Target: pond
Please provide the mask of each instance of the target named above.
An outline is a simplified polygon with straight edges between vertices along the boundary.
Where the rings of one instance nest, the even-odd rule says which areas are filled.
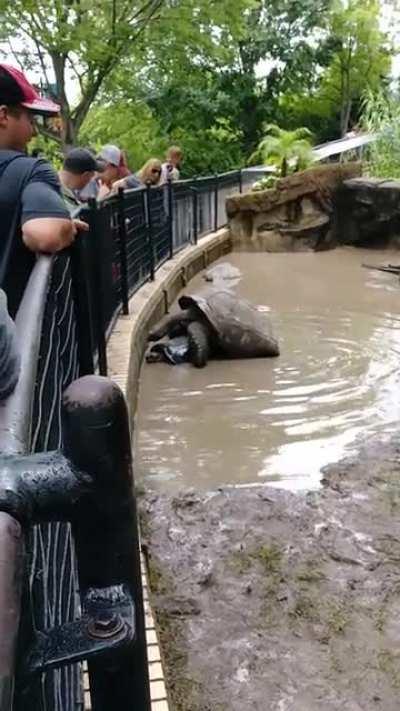
[[[223,283],[271,316],[282,353],[279,358],[212,361],[201,371],[190,365],[146,364],[142,367],[136,430],[136,474],[147,486],[172,492],[192,487],[203,491],[224,485],[264,484],[294,490],[307,490],[319,488],[323,467],[356,452],[361,442],[373,434],[388,435],[397,428],[400,414],[399,383],[400,340],[399,283],[396,276],[363,268],[362,263],[399,263],[399,252],[342,247],[332,251],[297,253],[233,253],[221,260],[239,268],[242,278],[235,284]],[[201,273],[185,289],[186,294],[206,285]]]

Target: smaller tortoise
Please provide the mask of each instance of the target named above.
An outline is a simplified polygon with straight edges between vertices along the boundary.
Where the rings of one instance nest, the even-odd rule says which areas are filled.
[[[195,294],[181,296],[178,302],[182,312],[164,318],[149,335],[149,341],[158,341],[168,336],[172,339],[186,336],[187,341],[179,341],[179,358],[174,359],[174,345],[173,341],[159,343],[152,347],[146,357],[149,362],[164,360],[175,362],[191,361],[196,367],[204,367],[211,356],[224,358],[250,358],[279,356],[279,344],[273,334],[270,321],[246,300],[240,299],[230,291],[207,288]]]

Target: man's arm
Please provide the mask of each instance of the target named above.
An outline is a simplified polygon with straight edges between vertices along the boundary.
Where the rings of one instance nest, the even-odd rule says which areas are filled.
[[[88,224],[80,220],[64,219],[53,217],[36,218],[26,221],[23,225],[22,232],[24,244],[33,252],[55,253],[71,245],[78,230],[88,231]]]
[[[31,251],[38,252],[52,253],[57,252],[68,246],[73,242],[74,236],[74,227],[71,219],[63,219],[51,217],[45,218],[37,218],[26,221],[23,226],[22,231],[23,240],[25,244]]]
[[[57,252],[72,244],[78,229],[88,229],[87,224],[77,220],[72,220],[68,210],[59,192],[57,183],[49,170],[49,179],[44,172],[44,180],[37,179],[29,183],[24,190],[22,197],[22,236],[25,244],[31,251],[51,253]]]

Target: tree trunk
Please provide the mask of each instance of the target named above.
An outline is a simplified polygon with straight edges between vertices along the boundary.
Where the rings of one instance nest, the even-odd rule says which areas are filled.
[[[341,136],[344,137],[347,133],[349,129],[349,124],[352,105],[352,101],[348,97],[345,103],[342,107],[341,118]]]
[[[56,97],[61,109],[62,126],[61,135],[61,144],[64,152],[75,143],[76,135],[70,113],[70,108],[65,89],[65,72],[66,58],[63,54],[54,52],[51,55],[56,82]]]

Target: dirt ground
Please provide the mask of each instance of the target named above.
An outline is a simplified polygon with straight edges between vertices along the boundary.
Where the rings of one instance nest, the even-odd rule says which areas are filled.
[[[206,495],[189,492],[175,497],[148,493],[141,497],[141,518],[150,571],[153,600],[159,626],[173,711],[398,711],[400,704],[400,507],[399,453],[400,443],[393,441],[370,441],[354,459],[348,459],[325,469],[322,490],[307,494],[292,494],[265,486],[221,489]]]

